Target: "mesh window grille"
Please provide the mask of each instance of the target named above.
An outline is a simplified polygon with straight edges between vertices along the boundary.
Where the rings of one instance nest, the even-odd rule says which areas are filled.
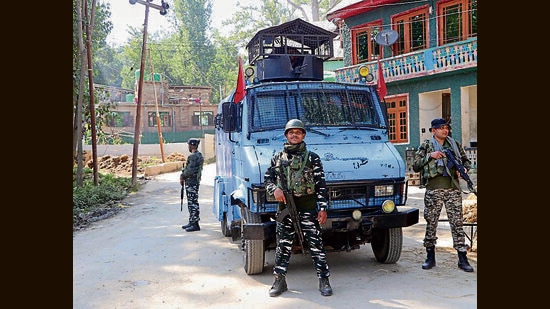
[[[302,120],[306,126],[364,126],[368,127],[379,126],[380,122],[375,112],[372,98],[373,94],[369,88],[349,87],[333,87],[319,83],[288,83],[286,86],[256,89],[250,91],[250,115],[251,132],[283,128],[288,120],[295,118]]]

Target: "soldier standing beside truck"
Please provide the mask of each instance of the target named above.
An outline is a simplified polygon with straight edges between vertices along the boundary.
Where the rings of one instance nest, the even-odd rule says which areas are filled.
[[[275,281],[269,292],[270,297],[277,296],[287,290],[286,275],[292,251],[295,236],[301,239],[302,235],[296,235],[303,232],[319,281],[319,290],[323,296],[332,296],[332,289],[329,282],[330,273],[326,258],[326,254],[321,235],[321,225],[327,221],[327,205],[328,198],[323,167],[319,155],[313,152],[307,151],[306,144],[303,140],[306,134],[304,123],[297,119],[292,119],[287,122],[284,133],[287,140],[284,144],[284,149],[273,156],[271,163],[264,176],[267,193],[273,196],[278,201],[277,222],[276,230],[277,238],[274,269]],[[284,209],[293,206],[299,218],[294,218]],[[305,252],[304,244],[300,243],[302,252]],[[294,220],[298,221],[298,225],[294,225]]]
[[[471,163],[467,157],[461,145],[449,136],[450,126],[444,118],[436,118],[431,121],[430,133],[432,131],[433,137],[424,141],[420,146],[415,154],[413,165],[413,170],[421,173],[421,184],[426,186],[424,201],[424,217],[427,224],[423,244],[426,249],[427,257],[421,269],[430,269],[436,266],[435,254],[436,232],[443,205],[445,205],[453,240],[453,246],[459,256],[458,267],[467,272],[474,272],[473,267],[471,267],[466,256],[468,247],[465,243],[465,233],[463,229],[462,196],[462,191],[459,183],[457,167],[450,163],[445,156],[444,151],[449,149],[453,151],[466,170],[470,168]]]
[[[204,159],[202,153],[198,150],[198,146],[201,140],[194,138],[188,139],[188,150],[192,153],[188,156],[186,164],[180,175],[180,184],[185,187],[186,194],[188,202],[189,219],[189,223],[181,227],[187,232],[200,231],[199,220],[200,222],[200,210],[198,200],[198,195],[200,182]]]

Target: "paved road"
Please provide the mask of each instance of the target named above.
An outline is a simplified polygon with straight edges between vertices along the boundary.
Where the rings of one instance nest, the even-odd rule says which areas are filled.
[[[271,272],[275,252],[267,252],[264,273],[250,276],[244,273],[241,252],[237,243],[221,234],[219,222],[212,215],[212,198],[214,165],[205,167],[203,182],[200,189],[201,232],[187,233],[180,226],[187,221],[187,210],[180,212],[178,173],[158,175],[144,185],[141,190],[125,199],[121,204],[128,209],[113,217],[93,224],[88,228],[73,235],[73,309],[102,308],[282,308],[423,308],[468,309],[477,308],[477,256],[475,252],[468,254],[475,273],[466,273],[458,269],[456,253],[451,247],[450,233],[443,223],[438,234],[440,238],[436,255],[437,267],[428,271],[420,268],[425,256],[422,241],[425,225],[422,218],[418,224],[404,229],[403,251],[400,260],[395,264],[385,265],[377,263],[369,244],[351,252],[329,253],[327,256],[332,275],[330,280],[335,293],[330,297],[322,297],[317,289],[317,279],[309,256],[293,255],[287,279],[290,290],[278,297],[268,297],[268,291],[273,281]],[[414,186],[410,191],[408,205],[422,208],[423,191]]]

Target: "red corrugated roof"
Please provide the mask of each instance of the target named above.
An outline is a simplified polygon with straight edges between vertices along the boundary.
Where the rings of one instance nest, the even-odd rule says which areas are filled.
[[[399,0],[366,0],[362,1],[351,0],[339,3],[344,6],[338,9],[328,12],[326,17],[328,21],[332,21],[337,18],[344,19],[360,14],[376,9],[384,5],[399,2]],[[350,3],[347,6],[346,3]]]

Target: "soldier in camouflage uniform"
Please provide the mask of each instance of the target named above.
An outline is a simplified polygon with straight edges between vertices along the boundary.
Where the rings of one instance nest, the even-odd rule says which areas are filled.
[[[328,198],[323,167],[319,155],[313,152],[307,151],[305,142],[303,140],[306,134],[303,122],[297,119],[292,119],[285,125],[285,135],[288,141],[284,143],[284,150],[275,154],[271,160],[271,165],[264,175],[266,191],[278,201],[278,216],[286,206],[287,201],[281,188],[287,187],[286,182],[282,183],[279,171],[289,171],[280,167],[290,164],[290,168],[298,166],[303,168],[293,168],[298,171],[298,176],[285,174],[283,179],[295,179],[293,188],[287,188],[292,191],[300,221],[300,226],[304,235],[304,244],[308,247],[319,281],[319,290],[323,296],[332,296],[332,289],[329,282],[330,273],[326,258],[326,254],[321,236],[321,225],[327,221],[327,202]],[[277,242],[273,272],[275,276],[275,281],[269,292],[270,297],[277,296],[287,290],[286,276],[296,232],[293,226],[290,216],[278,219],[276,224]]]
[[[202,154],[198,150],[198,146],[201,140],[194,138],[188,139],[188,149],[191,154],[187,157],[186,164],[180,175],[180,184],[185,187],[186,195],[188,203],[189,219],[189,223],[181,227],[187,232],[200,231],[199,221],[200,219],[199,213],[200,214],[198,199],[199,188],[204,159]]]
[[[462,198],[462,190],[459,183],[459,173],[457,169],[445,156],[444,149],[449,149],[453,151],[457,160],[461,162],[467,172],[471,168],[471,163],[467,157],[462,146],[449,136],[450,125],[442,118],[432,119],[430,131],[434,134],[432,138],[424,141],[415,153],[413,164],[413,171],[421,173],[421,184],[426,187],[424,199],[424,217],[427,223],[423,244],[427,252],[427,258],[422,265],[422,269],[430,269],[436,265],[435,257],[436,233],[439,218],[443,205],[445,205],[453,240],[453,246],[459,256],[458,267],[467,272],[474,272],[466,256],[468,247],[465,243],[465,233],[463,227]]]

